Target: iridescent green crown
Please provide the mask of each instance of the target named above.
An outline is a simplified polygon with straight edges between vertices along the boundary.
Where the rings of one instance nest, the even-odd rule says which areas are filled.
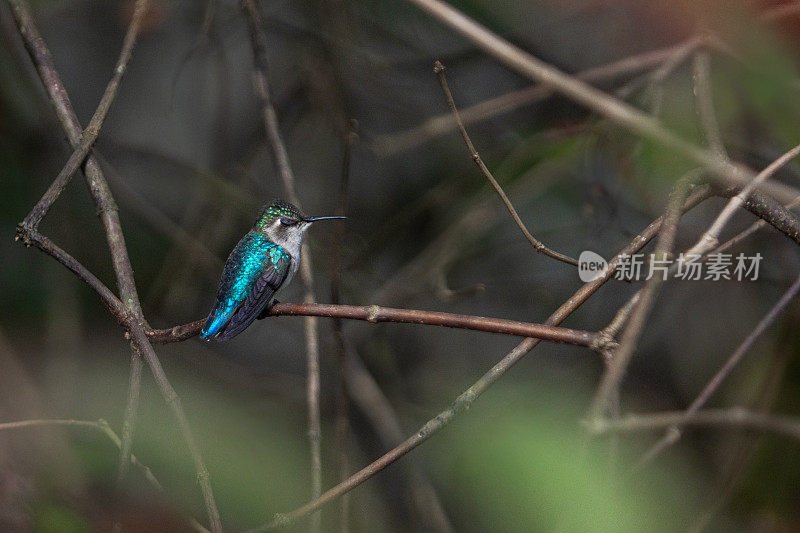
[[[295,206],[277,198],[264,206],[260,214],[256,223],[257,226],[267,226],[280,217],[287,217],[295,219],[306,218],[304,214]]]

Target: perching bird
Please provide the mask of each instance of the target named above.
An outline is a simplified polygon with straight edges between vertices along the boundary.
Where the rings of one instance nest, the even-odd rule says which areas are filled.
[[[227,259],[220,282],[215,304],[200,333],[203,339],[227,340],[242,332],[270,305],[274,294],[283,286],[288,284],[298,269],[301,257],[301,248],[304,235],[311,223],[321,220],[347,218],[338,216],[316,217],[305,217],[296,206],[276,200],[264,207],[252,229],[240,240]]]

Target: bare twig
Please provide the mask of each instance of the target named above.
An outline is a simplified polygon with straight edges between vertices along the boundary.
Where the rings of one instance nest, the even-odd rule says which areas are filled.
[[[714,178],[722,183],[744,185],[752,181],[754,173],[743,165],[723,160],[713,153],[685,140],[666,128],[656,119],[557,69],[510,43],[451,6],[439,0],[408,0],[514,70],[534,80],[551,86],[558,92],[636,133],[680,154],[705,168]],[[797,191],[790,187],[777,183],[769,182],[762,185],[764,189],[779,200],[787,202],[797,196]]]
[[[685,411],[683,411],[685,418],[691,418],[703,407],[733,369],[750,349],[754,343],[775,320],[800,290],[800,275],[781,298],[759,322],[734,351],[725,363],[715,374]],[[652,446],[648,450],[636,464],[640,466],[650,461],[658,455],[665,449],[679,440],[681,433],[677,424],[669,428],[663,437]]]
[[[296,206],[301,207],[287,151],[281,133],[276,113],[270,97],[267,54],[267,41],[260,14],[253,0],[242,0],[241,5],[247,17],[253,51],[255,92],[261,101],[266,131],[288,200]],[[321,493],[322,482],[321,463],[321,430],[319,401],[320,393],[319,349],[318,340],[318,320],[312,316],[304,320],[307,358],[307,397],[309,417],[309,428],[308,433],[311,458],[311,479],[312,497],[317,498]],[[304,302],[314,303],[312,264],[307,244],[303,243],[301,252],[304,259],[301,263],[300,272],[304,287]],[[320,532],[321,526],[321,514],[312,515],[311,528],[312,533]]]
[[[100,419],[95,421],[89,420],[61,419],[35,419],[33,420],[28,420],[0,423],[0,431],[40,427],[55,426],[82,427],[86,427],[98,430],[106,436],[117,448],[121,448],[122,442],[118,436],[104,419]],[[137,459],[135,455],[131,454],[129,456],[130,463],[141,469],[148,482],[158,491],[163,493],[164,489],[149,467],[143,464]],[[209,531],[192,517],[187,517],[188,520],[193,528],[197,531],[203,533]]]
[[[605,412],[609,401],[618,394],[618,389],[633,353],[663,279],[656,275],[649,279],[634,309],[630,321],[624,331],[618,348],[614,351],[612,360],[604,373],[591,407],[591,417],[601,417]],[[678,180],[670,197],[664,217],[664,223],[656,244],[655,259],[664,260],[672,249],[684,201],[689,192],[690,183],[694,176],[690,174]]]
[[[745,190],[740,190],[723,211],[712,226],[692,248],[681,256],[685,260],[693,257],[706,257],[711,251],[720,252],[752,233],[762,225],[769,223],[795,242],[800,244],[800,220],[787,208],[800,201],[800,197],[786,207],[782,206],[769,197],[751,189],[750,195],[744,195]],[[725,213],[736,198],[740,198],[739,204],[762,219],[723,245],[717,247],[719,233],[732,212]],[[630,316],[647,290],[647,286],[635,293],[617,313],[611,323],[599,333],[602,340],[613,339]],[[792,158],[800,153],[800,145],[775,161],[759,174],[765,178],[775,172]],[[671,275],[683,266],[680,260],[673,263],[667,271]]]
[[[538,339],[526,338],[456,399],[449,407],[424,424],[416,433],[372,463],[354,474],[349,478],[330,489],[319,497],[288,513],[279,513],[273,521],[251,531],[263,531],[286,525],[314,511],[357,486],[420,445],[446,425],[461,412],[469,408],[474,401],[523,357],[540,342]],[[607,281],[612,277],[620,263],[621,257],[632,255],[642,249],[659,231],[664,221],[662,216],[653,222],[628,245],[613,258],[597,279],[585,284],[549,317],[545,324],[557,325],[579,307]],[[695,191],[685,202],[684,209],[689,209],[710,196],[709,187],[702,187]]]
[[[165,401],[172,410],[196,467],[212,531],[221,531],[219,515],[210,484],[208,472],[194,440],[178,397],[168,380],[154,351],[144,332],[145,323],[139,300],[116,205],[97,161],[92,155],[87,154],[84,170],[92,197],[99,216],[103,224],[122,303],[127,311],[125,317],[125,326],[134,342],[151,369]],[[67,94],[54,66],[51,54],[38,32],[26,2],[22,0],[8,0],[22,39],[35,66],[59,120],[74,149],[80,145],[82,131]],[[128,405],[136,402],[139,392],[138,376],[142,373],[135,367],[141,365],[141,358],[133,356],[129,382]],[[121,457],[127,458],[132,437],[133,420],[126,419],[127,424],[123,426],[122,450]],[[123,473],[127,466],[121,466],[120,469]]]
[[[98,135],[112,103],[129,60],[144,16],[148,6],[148,0],[137,0],[134,10],[113,75],[87,128],[82,133],[76,118],[74,122],[75,130],[70,139],[74,150],[67,163],[44,195],[20,225],[25,228],[35,229],[88,154]],[[121,296],[128,310],[143,321],[131,268],[112,198],[103,180],[90,188],[103,217]],[[122,433],[122,443],[117,475],[118,482],[122,480],[127,472],[140,384],[141,364],[138,351],[134,349],[132,353],[129,391]],[[53,62],[43,42],[39,50],[44,54],[38,61],[33,51],[38,47],[26,44],[49,93],[62,122],[70,115],[74,116],[65,91],[60,85],[56,71],[47,64]],[[18,21],[28,16],[24,4],[11,1]],[[56,103],[56,95],[64,97],[63,107]],[[22,32],[23,25],[18,22],[23,38],[27,37]],[[87,161],[87,173],[93,171]],[[120,239],[112,238],[111,234],[120,235]]]
[[[437,75],[448,105],[455,118],[458,128],[472,158],[475,163],[498,194],[517,225],[536,251],[559,261],[572,265],[577,266],[577,260],[550,249],[532,235],[523,222],[508,197],[483,161],[473,144],[464,126],[450,90],[444,72],[446,67],[439,61],[435,61],[434,70]]]
[[[687,417],[685,411],[680,411],[635,415],[627,415],[616,420],[609,420],[599,419],[592,421],[587,421],[586,425],[590,432],[597,434],[613,432],[648,431],[674,426],[716,426],[729,427],[733,429],[743,429],[767,431],[785,435],[800,441],[800,419],[793,417],[772,415],[754,412],[741,408],[730,408],[728,409],[716,409],[700,410]]]
[[[720,253],[747,237],[759,228],[768,224],[772,225],[787,237],[800,245],[800,220],[787,209],[800,202],[800,198],[785,207],[759,192],[754,192],[745,202],[744,207],[761,218],[744,231],[700,257],[701,261],[713,254]],[[645,290],[643,287],[638,291],[618,310],[613,319],[605,328],[598,333],[601,339],[608,342],[613,341],[630,316],[632,312]],[[681,262],[673,262],[667,272],[667,276],[673,276],[681,267]]]

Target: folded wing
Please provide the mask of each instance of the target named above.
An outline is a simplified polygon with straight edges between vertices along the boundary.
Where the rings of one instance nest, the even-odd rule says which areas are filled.
[[[240,333],[250,325],[270,303],[275,293],[283,283],[288,273],[291,259],[288,254],[283,253],[281,261],[277,264],[272,265],[263,272],[255,281],[249,295],[218,334],[218,340],[227,340]]]
[[[201,332],[201,337],[206,339],[215,338],[219,340],[230,339],[248,327],[269,304],[273,296],[283,283],[290,269],[291,257],[280,247],[259,236],[248,235],[239,242],[226,263],[217,297],[217,301]]]

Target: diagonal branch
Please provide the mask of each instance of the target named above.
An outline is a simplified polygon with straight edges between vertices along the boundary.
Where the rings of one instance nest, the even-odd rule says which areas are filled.
[[[129,314],[123,303],[119,299],[107,286],[72,256],[46,237],[37,231],[18,226],[15,239],[22,242],[26,246],[34,246],[52,257],[71,271],[99,295],[101,300],[120,324],[124,325],[129,318]]]
[[[375,461],[324,493],[318,498],[288,513],[278,514],[272,522],[258,527],[251,531],[263,531],[287,525],[301,517],[313,512],[367,480],[420,445],[445,426],[457,415],[470,407],[474,401],[515,364],[541,341],[527,337],[463,393],[457,397],[449,407],[425,423],[416,433]],[[585,284],[548,318],[546,325],[557,325],[579,307],[606,282],[611,278],[618,267],[622,257],[637,253],[659,232],[664,222],[664,216],[654,221],[613,258],[597,279]],[[683,207],[685,211],[690,209],[710,196],[709,187],[701,187],[688,197]]]
[[[136,348],[132,353],[129,386],[122,440],[120,463],[118,477],[123,476],[128,467],[128,459],[140,386],[141,366],[141,357],[137,357],[137,350],[148,363],[161,392],[176,419],[196,468],[211,528],[214,532],[221,531],[221,524],[207,469],[195,441],[178,397],[168,380],[154,351],[144,331],[145,324],[119,218],[116,204],[96,158],[89,154],[85,163],[84,171],[89,189],[105,231],[106,239],[110,252],[121,300],[129,313],[125,318],[125,326]],[[23,0],[8,0],[21,37],[45,88],[59,120],[73,148],[80,146],[82,130],[63,85],[54,66],[51,54],[34,23],[27,3]]]
[[[407,0],[457,32],[483,50],[522,75],[550,86],[559,93],[623,126],[633,132],[673,151],[702,166],[719,182],[744,186],[754,178],[754,172],[745,166],[722,159],[712,152],[685,140],[666,128],[657,120],[643,112],[557,69],[507,41],[451,6],[439,0]],[[763,190],[782,201],[787,202],[797,196],[797,191],[783,184],[770,182],[762,184]]]
[[[460,133],[470,153],[472,159],[498,194],[517,225],[536,251],[557,260],[575,266],[579,265],[577,260],[550,249],[530,233],[506,194],[483,161],[473,144],[465,128],[448,85],[444,71],[445,67],[439,60],[434,63],[434,70],[437,75],[448,105],[453,114]]]
[[[588,83],[597,83],[627,75],[631,75],[684,56],[701,44],[694,38],[675,45],[630,56],[616,61],[576,73],[575,77]],[[458,125],[452,113],[447,112],[429,118],[420,124],[404,131],[374,137],[371,146],[376,153],[387,156],[410,149],[433,138],[448,133]],[[465,125],[484,120],[509,112],[520,107],[541,101],[552,96],[556,92],[550,86],[537,84],[489,99],[460,110],[461,117]]]
[[[729,357],[725,363],[715,374],[695,399],[684,412],[684,420],[693,417],[703,407],[733,369],[738,364],[754,343],[775,320],[800,291],[800,275],[779,300],[761,320]],[[672,425],[664,436],[652,446],[648,450],[636,464],[640,466],[652,460],[664,450],[679,440],[682,432],[678,429],[679,424]]]
[[[747,200],[760,184],[767,180],[776,172],[800,154],[800,145],[797,145],[774,161],[755,176],[752,181],[729,201],[709,228],[685,255],[702,255],[719,245],[719,237],[722,230],[737,209],[745,204]]]
[[[610,400],[618,395],[618,389],[636,346],[663,280],[662,276],[654,276],[648,280],[637,301],[630,320],[622,335],[619,347],[613,351],[613,357],[602,377],[590,409],[590,417],[599,417],[604,415]],[[677,226],[685,199],[688,194],[691,181],[694,177],[690,174],[678,180],[669,199],[665,213],[663,226],[656,245],[655,258],[662,260],[671,254],[677,230]]]
[[[761,219],[716,248],[713,252],[720,252],[731,247],[766,225],[770,224],[796,243],[800,245],[800,219],[789,210],[800,203],[800,197],[783,206],[758,191],[751,193],[743,207]]]
[[[352,346],[348,346],[346,361],[347,391],[354,405],[358,407],[370,422],[386,447],[391,447],[404,440],[404,434],[397,414],[389,401]],[[441,533],[453,532],[453,528],[436,491],[416,462],[409,462],[406,466],[411,499],[417,509],[418,515],[423,519],[423,530]]]

